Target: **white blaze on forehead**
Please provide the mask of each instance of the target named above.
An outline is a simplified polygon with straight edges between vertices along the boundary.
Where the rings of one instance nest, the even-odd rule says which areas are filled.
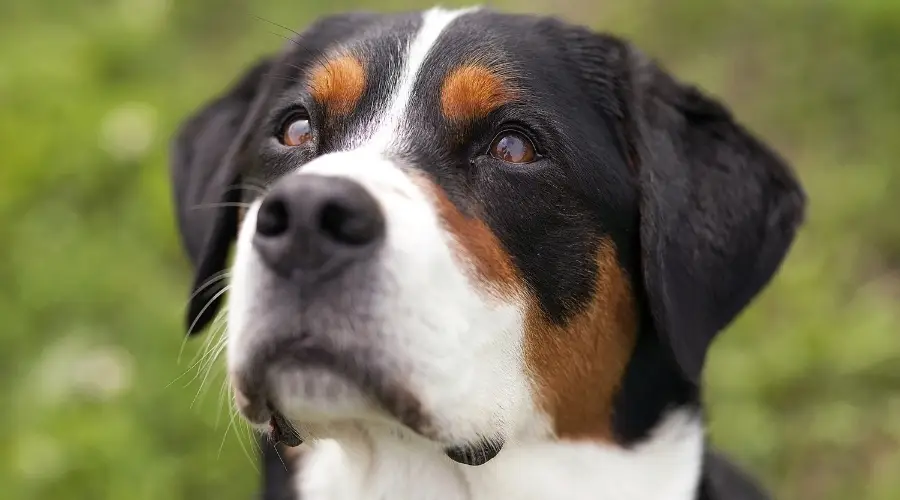
[[[425,68],[424,63],[441,35],[454,20],[461,16],[478,9],[476,7],[457,10],[446,10],[437,8],[424,12],[420,28],[409,44],[392,95],[384,109],[374,118],[368,128],[371,134],[365,146],[383,152],[389,150],[403,133],[404,119],[420,75]]]

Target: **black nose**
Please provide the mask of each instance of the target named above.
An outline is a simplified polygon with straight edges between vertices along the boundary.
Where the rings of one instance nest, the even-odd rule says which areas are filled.
[[[355,181],[346,178],[305,174],[287,176],[278,181],[266,196],[258,210],[254,245],[266,264],[279,274],[288,277],[296,273],[310,277],[341,268],[355,261],[366,258],[376,251],[385,234],[385,220],[380,206],[368,191]]]

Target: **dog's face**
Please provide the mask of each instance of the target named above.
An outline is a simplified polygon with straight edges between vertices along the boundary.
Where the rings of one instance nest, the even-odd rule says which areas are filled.
[[[622,41],[549,19],[473,10],[432,12],[392,15],[353,14],[323,19],[294,40],[284,53],[261,63],[230,91],[195,116],[180,132],[173,163],[184,240],[198,270],[189,319],[193,331],[207,324],[223,291],[207,282],[224,268],[230,242],[236,240],[228,307],[228,363],[240,408],[251,421],[264,424],[276,412],[306,430],[344,421],[396,424],[450,449],[478,449],[482,456],[458,455],[458,460],[476,463],[490,458],[504,441],[531,434],[618,441],[615,420],[641,402],[639,372],[654,363],[672,368],[664,374],[696,386],[709,342],[768,281],[785,254],[801,217],[804,196],[786,166],[730,119],[723,107],[677,82]],[[191,210],[194,205],[221,201],[227,207],[211,213]]]

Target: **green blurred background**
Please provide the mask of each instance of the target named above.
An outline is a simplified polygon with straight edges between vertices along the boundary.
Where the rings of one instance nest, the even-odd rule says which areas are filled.
[[[260,16],[298,30],[320,14],[357,8],[396,9],[424,6],[424,2],[240,0],[1,0],[0,5],[0,395],[0,499],[250,499],[256,488],[255,456],[244,427],[230,425],[219,361],[204,385],[204,368],[190,363],[202,350],[203,339],[187,342],[179,364],[189,272],[175,233],[167,174],[167,143],[179,121],[218,91],[259,55],[281,48],[286,32],[256,18]],[[504,10],[548,12],[630,37],[681,76],[726,99],[740,118],[794,162],[810,196],[809,220],[776,281],[714,346],[706,376],[712,439],[763,479],[780,499],[900,499],[900,114],[900,2],[895,0],[573,1],[528,0],[493,3]]]

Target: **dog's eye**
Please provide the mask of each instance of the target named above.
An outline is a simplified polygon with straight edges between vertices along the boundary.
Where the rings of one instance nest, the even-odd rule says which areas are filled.
[[[297,115],[287,120],[282,128],[281,135],[281,140],[282,144],[291,147],[303,146],[310,142],[312,138],[312,133],[309,119],[305,116]]]
[[[533,144],[530,139],[521,133],[514,131],[506,131],[500,133],[492,142],[489,149],[489,154],[494,158],[508,163],[517,164],[526,164],[535,161],[537,155]]]

